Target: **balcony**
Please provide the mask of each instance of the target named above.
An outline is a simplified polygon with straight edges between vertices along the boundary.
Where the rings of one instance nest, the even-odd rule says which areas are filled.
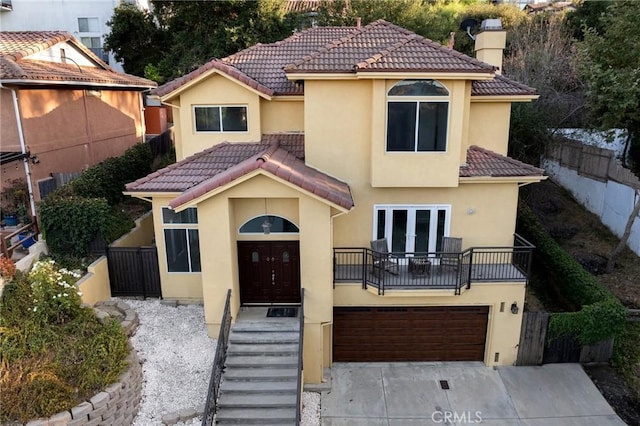
[[[0,5],[0,10],[1,12],[12,11],[12,0],[1,0]]]
[[[454,290],[456,295],[461,294],[463,288],[470,289],[472,283],[493,282],[518,282],[527,283],[530,273],[532,252],[535,247],[519,235],[515,235],[513,247],[471,247],[459,253],[429,252],[413,253],[379,253],[366,248],[334,248],[334,283],[360,283],[364,289],[371,287],[376,288],[379,295],[384,295],[385,290]]]

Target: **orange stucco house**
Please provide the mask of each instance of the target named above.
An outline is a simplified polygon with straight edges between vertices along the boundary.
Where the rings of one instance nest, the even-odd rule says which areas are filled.
[[[54,186],[52,176],[62,177],[66,174],[76,173],[109,157],[121,155],[128,147],[143,140],[145,130],[143,114],[142,93],[156,86],[154,82],[141,78],[116,72],[67,32],[0,32],[0,106],[1,128],[0,134],[2,186],[17,178],[28,179],[32,200],[37,201]]]

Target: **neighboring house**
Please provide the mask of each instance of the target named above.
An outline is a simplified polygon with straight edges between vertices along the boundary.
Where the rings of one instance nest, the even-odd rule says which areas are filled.
[[[2,131],[0,135],[2,186],[17,178],[28,178],[34,200],[40,200],[43,191],[51,190],[53,175],[76,173],[109,157],[121,155],[127,148],[143,140],[144,132],[142,93],[156,86],[154,82],[141,78],[116,72],[103,62],[70,34],[65,32],[0,32],[0,105]]]
[[[232,314],[235,318],[241,306],[300,303],[300,288],[305,288],[304,378],[307,383],[321,382],[323,369],[335,361],[407,361],[478,360],[490,365],[512,365],[516,360],[531,247],[521,240],[513,247],[519,186],[543,180],[542,170],[506,157],[511,104],[536,99],[533,89],[499,75],[505,31],[485,31],[477,35],[477,60],[449,49],[381,19],[363,27],[315,27],[273,44],[259,44],[225,58],[212,60],[197,70],[156,89],[163,102],[174,107],[177,163],[128,185],[126,193],[152,202],[163,298],[203,301],[209,334],[217,335],[227,290],[232,289]],[[385,238],[386,243],[370,245],[371,241]]]
[[[121,1],[107,0],[87,0],[79,1],[57,0],[2,0],[2,7],[0,11],[0,30],[5,31],[67,31],[87,47],[97,56],[117,71],[123,72],[122,64],[116,61],[113,55],[104,49],[104,38],[110,31],[107,23],[113,15],[115,7],[119,5]],[[123,3],[135,4],[140,8],[148,9],[148,0],[130,0]]]

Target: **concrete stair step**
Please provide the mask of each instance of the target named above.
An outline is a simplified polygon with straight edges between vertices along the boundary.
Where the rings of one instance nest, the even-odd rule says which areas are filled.
[[[239,332],[232,330],[229,337],[229,341],[231,344],[236,343],[273,343],[277,342],[282,343],[297,343],[299,340],[299,332],[279,332],[243,331]]]
[[[289,343],[285,344],[275,343],[262,343],[258,344],[233,344],[229,346],[227,353],[229,355],[244,355],[242,354],[251,355],[297,355],[299,347],[299,344]]]
[[[227,355],[226,366],[231,367],[263,368],[275,368],[290,367],[297,368],[298,362],[297,356],[266,356],[262,355],[250,356],[239,356]]]
[[[297,380],[281,381],[244,381],[228,380],[221,383],[221,392],[223,395],[236,393],[251,394],[268,392],[274,394],[289,393],[293,391],[294,395],[297,391]]]
[[[224,382],[229,381],[284,381],[286,382],[291,381],[296,382],[298,377],[297,367],[283,368],[250,368],[246,369],[242,368],[235,368],[232,366],[228,366],[225,370],[223,377]]]
[[[240,322],[236,323],[233,327],[233,331],[240,332],[274,332],[293,331],[297,332],[299,329],[299,322],[296,318],[296,320],[289,322],[283,323],[261,322]]]
[[[245,395],[233,394],[222,394],[218,403],[219,409],[226,408],[270,409],[277,408],[295,408],[296,404],[296,394],[294,392],[290,394],[267,394],[269,393]]]
[[[280,425],[291,424],[295,424],[295,418],[296,412],[295,408],[291,409],[277,408],[272,409],[264,408],[219,408],[216,418],[218,424],[276,424]]]

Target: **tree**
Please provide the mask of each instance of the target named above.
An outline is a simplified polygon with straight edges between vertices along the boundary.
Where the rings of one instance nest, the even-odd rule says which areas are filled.
[[[118,60],[122,60],[126,71],[138,75],[147,75],[161,81],[180,76],[202,65],[214,57],[220,58],[236,52],[259,42],[267,43],[281,39],[291,34],[294,22],[286,18],[283,6],[285,0],[236,0],[172,1],[152,0],[152,13],[139,11],[133,6],[119,6],[109,24],[111,31],[107,38],[107,47],[115,53]]]
[[[145,75],[145,67],[149,64],[157,63],[161,57],[163,49],[163,34],[157,27],[152,16],[149,12],[140,10],[132,5],[122,5],[115,8],[113,17],[106,24],[112,29],[105,39],[105,48],[113,52],[116,60],[122,62],[125,72],[140,76]]]
[[[640,19],[640,2],[632,1],[617,1],[610,4],[600,19],[601,34],[594,28],[590,28],[585,31],[584,41],[580,46],[580,53],[583,59],[582,73],[586,86],[586,97],[592,121],[597,128],[604,130],[615,128],[622,128],[627,130],[627,139],[623,156],[623,165],[626,160],[626,153],[629,148],[632,152],[631,159],[637,169],[640,165],[640,35],[636,26]]]

